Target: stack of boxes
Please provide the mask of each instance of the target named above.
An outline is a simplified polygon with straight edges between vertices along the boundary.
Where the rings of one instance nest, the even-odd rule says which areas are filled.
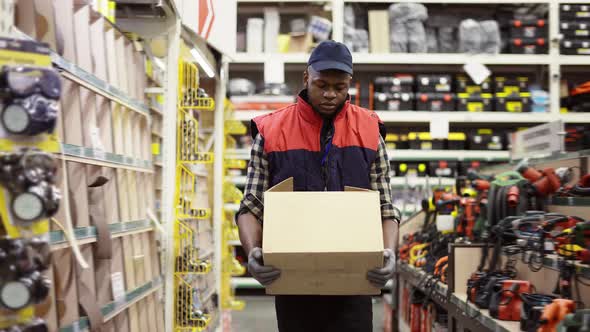
[[[532,108],[531,94],[529,87],[529,77],[525,76],[497,76],[494,78],[495,88],[495,111],[500,112],[530,112]]]
[[[535,18],[512,20],[510,23],[510,52],[516,54],[548,54],[548,26],[546,20],[534,17]]]
[[[560,29],[563,36],[561,43],[561,53],[568,55],[590,55],[590,5],[577,5],[563,4],[560,8]]]

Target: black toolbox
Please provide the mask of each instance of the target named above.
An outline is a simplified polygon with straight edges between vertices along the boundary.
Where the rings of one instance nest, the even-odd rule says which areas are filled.
[[[466,93],[470,94],[485,93],[493,93],[492,86],[492,81],[489,77],[483,82],[479,85],[472,81],[468,76],[462,75],[457,75],[455,80],[456,84],[456,93]]]
[[[414,90],[414,76],[410,75],[398,75],[394,76],[380,76],[375,78],[373,82],[374,84],[374,92],[388,92],[392,93],[399,92],[407,92],[412,93]]]
[[[503,137],[501,133],[495,132],[491,129],[478,129],[469,135],[468,140],[470,150],[504,150]]]
[[[463,150],[466,148],[466,144],[467,138],[465,133],[461,132],[450,132],[448,136],[447,143],[447,148],[450,150]]]
[[[530,85],[531,77],[524,75],[517,75],[504,76],[498,75],[494,77],[494,89],[495,93],[513,93],[530,92]]]
[[[431,161],[429,164],[429,175],[435,177],[456,177],[458,169],[458,162],[454,161],[444,161]]]
[[[424,162],[401,162],[397,164],[397,170],[396,175],[399,176],[413,175],[422,176],[426,176],[428,173],[428,164]]]
[[[560,21],[573,20],[590,19],[590,4],[562,4],[560,8]]]
[[[590,40],[576,39],[564,39],[561,43],[561,54],[568,55],[590,55]]]
[[[529,19],[519,19],[510,21],[510,36],[513,38],[547,38],[548,34],[548,25],[546,19],[534,18]]]
[[[515,54],[548,54],[548,42],[547,38],[543,38],[510,38],[510,53]]]
[[[431,111],[436,112],[447,111],[455,111],[456,109],[455,94],[451,93],[416,93],[416,109],[419,111]]]
[[[572,152],[576,152],[582,150],[590,149],[590,130],[580,125],[570,125],[565,128],[566,135],[565,136],[565,146],[566,150]]]
[[[421,93],[447,93],[452,91],[452,79],[451,75],[418,75],[416,79],[416,86],[417,84],[416,92]]]
[[[374,92],[374,109],[382,111],[407,111],[414,110],[414,94],[411,92]]]
[[[387,149],[409,149],[408,135],[404,134],[398,134],[388,133],[385,139],[385,143],[387,147]]]
[[[527,92],[522,93],[496,93],[495,98],[495,111],[502,112],[531,112],[532,107],[531,94]]]
[[[457,110],[463,112],[486,112],[493,111],[493,94],[489,93],[474,94],[464,93],[459,93],[457,96]]]
[[[580,22],[572,21],[560,22],[560,30],[561,34],[563,34],[566,39],[577,38],[583,39],[586,38],[590,39],[590,20],[587,22]]]
[[[410,132],[408,135],[408,140],[410,149],[423,150],[440,150],[445,149],[445,140],[441,139],[431,139],[431,136],[429,132]]]

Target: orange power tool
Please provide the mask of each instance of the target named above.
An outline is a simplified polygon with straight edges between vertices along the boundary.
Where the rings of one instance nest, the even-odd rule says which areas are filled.
[[[557,326],[565,317],[568,313],[573,313],[575,309],[575,305],[574,301],[565,299],[554,299],[552,303],[544,307],[543,313],[541,317],[540,326],[537,332],[555,332]]]

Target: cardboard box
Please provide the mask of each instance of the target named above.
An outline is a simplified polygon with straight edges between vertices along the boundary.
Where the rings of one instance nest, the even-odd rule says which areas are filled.
[[[370,45],[370,49],[371,53],[390,53],[390,39],[389,18],[389,14],[387,10],[369,10],[368,13],[369,27]]]
[[[310,48],[312,47],[313,41],[312,35],[309,33],[293,33],[290,35],[289,52],[292,53],[305,53],[309,52]]]
[[[373,287],[366,278],[368,271],[383,264],[383,238],[381,221],[379,193],[371,191],[347,187],[344,192],[293,192],[293,179],[289,178],[270,189],[265,194],[263,248],[265,264],[275,266],[282,270],[281,278],[266,288],[267,294],[361,295],[375,295],[380,293],[380,289]]]

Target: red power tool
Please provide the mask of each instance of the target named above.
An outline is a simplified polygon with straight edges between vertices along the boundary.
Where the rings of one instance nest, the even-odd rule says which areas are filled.
[[[520,321],[522,301],[521,296],[522,293],[531,293],[534,288],[529,281],[521,280],[505,280],[501,282],[502,286],[501,290],[496,293],[491,297],[489,309],[490,315],[496,319],[512,321]]]
[[[477,216],[480,212],[480,205],[477,198],[469,197],[462,197],[460,200],[460,205],[462,209],[462,212],[459,218],[459,221],[457,225],[457,233],[461,235],[465,236],[472,240],[474,239],[474,235],[473,230]]]
[[[571,173],[568,168],[563,167],[556,170],[552,168],[547,168],[540,171],[525,164],[518,168],[518,172],[531,183],[537,194],[544,197],[556,192],[563,184],[568,182],[571,178]]]
[[[574,301],[565,299],[556,299],[551,303],[544,307],[543,313],[541,317],[540,326],[537,332],[555,332],[558,324],[564,319],[567,314],[574,312],[575,308],[575,304]]]

